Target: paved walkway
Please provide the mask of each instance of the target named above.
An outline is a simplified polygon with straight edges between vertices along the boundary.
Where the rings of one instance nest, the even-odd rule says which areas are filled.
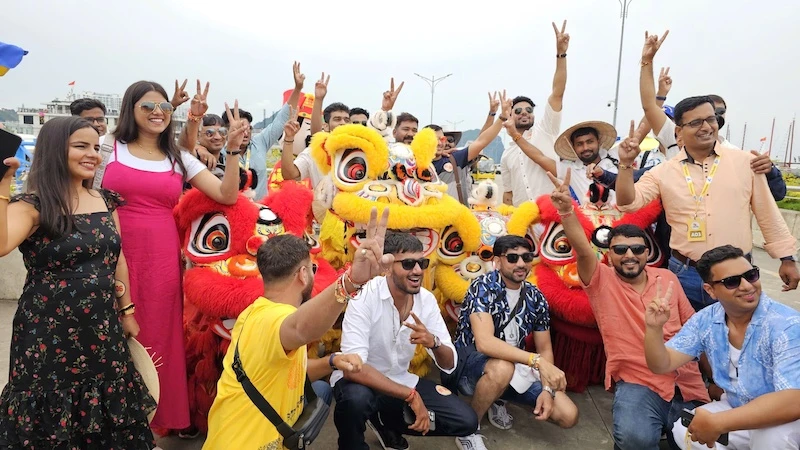
[[[593,386],[582,394],[569,393],[580,410],[579,425],[569,430],[562,430],[553,425],[533,420],[531,414],[522,408],[510,405],[509,410],[516,420],[513,429],[506,431],[501,431],[488,424],[485,418],[482,423],[482,432],[487,438],[486,444],[489,449],[561,449],[612,450],[613,444],[610,433],[612,425],[611,409],[612,395],[604,391],[601,386]],[[775,299],[800,310],[800,296],[796,291],[789,293],[781,292],[781,282],[777,274],[778,264],[759,249],[754,254],[755,263],[762,268],[762,289]],[[4,385],[7,379],[11,324],[16,308],[15,301],[0,301],[0,372],[2,379],[0,384]],[[408,440],[414,450],[443,450],[456,448],[453,438],[412,438]],[[165,450],[201,450],[203,437],[192,440],[180,440],[176,436],[159,439],[159,445]],[[337,434],[330,415],[319,438],[313,447],[317,449],[336,449]],[[376,438],[368,431],[367,438],[372,449],[381,449]]]

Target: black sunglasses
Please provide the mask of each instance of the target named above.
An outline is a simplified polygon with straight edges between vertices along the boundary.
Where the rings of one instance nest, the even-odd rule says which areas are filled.
[[[505,257],[508,262],[512,264],[516,264],[521,257],[524,263],[531,263],[534,258],[534,252],[527,252],[520,254],[508,254],[500,255]]]
[[[743,278],[749,283],[757,282],[760,278],[760,272],[758,267],[754,266],[753,268],[747,271],[742,274],[728,277],[718,280],[711,281],[711,285],[718,284],[722,284],[726,289],[733,290],[739,287]]]
[[[352,121],[351,124],[358,124],[363,126],[367,126],[367,121]]]
[[[647,249],[646,245],[640,244],[630,245],[626,245],[621,244],[617,245],[610,246],[616,255],[625,255],[629,249],[635,255],[642,255]]]
[[[529,107],[521,108],[522,107],[514,109],[514,113],[518,115],[522,113],[521,112],[523,111],[523,108],[527,113],[532,114],[534,109],[533,107]]]
[[[726,108],[718,108],[716,109],[715,110],[715,114],[718,115],[724,115],[726,112]]]
[[[419,259],[406,259],[395,261],[401,263],[403,269],[407,271],[413,270],[417,264],[418,264],[423,271],[428,268],[430,263],[430,259],[426,258],[421,258]]]

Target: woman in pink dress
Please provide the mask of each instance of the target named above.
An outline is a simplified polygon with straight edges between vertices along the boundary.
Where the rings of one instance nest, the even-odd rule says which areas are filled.
[[[180,430],[190,425],[182,320],[183,303],[179,236],[172,212],[182,193],[185,181],[219,203],[231,205],[237,200],[239,177],[238,153],[228,153],[234,159],[228,166],[221,181],[195,158],[177,147],[171,120],[173,109],[162,86],[154,82],[140,81],[131,85],[124,94],[118,125],[114,133],[115,139],[114,151],[105,169],[102,186],[123,196],[128,203],[118,209],[123,249],[129,267],[131,296],[137,307],[137,319],[141,328],[138,339],[149,351],[158,369],[161,395],[157,412],[151,425],[154,430]],[[205,96],[199,89],[192,102],[192,112],[189,120],[201,120],[207,108]],[[228,148],[239,148],[244,130],[240,125],[237,108],[235,120],[238,128],[228,133]]]

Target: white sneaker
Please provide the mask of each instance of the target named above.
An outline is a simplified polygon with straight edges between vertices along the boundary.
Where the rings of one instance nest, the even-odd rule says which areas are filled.
[[[474,434],[464,437],[456,437],[455,441],[457,446],[461,450],[488,450],[484,444],[483,440],[487,438],[480,434]]]
[[[506,402],[502,400],[498,400],[491,404],[488,413],[488,417],[491,424],[497,428],[503,430],[511,429],[513,424],[513,417],[508,412],[506,406]]]

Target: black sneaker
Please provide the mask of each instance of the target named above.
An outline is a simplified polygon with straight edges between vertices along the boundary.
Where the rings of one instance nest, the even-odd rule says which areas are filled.
[[[400,434],[386,428],[380,427],[370,419],[367,422],[368,427],[374,432],[384,450],[408,450],[409,446],[408,441]]]

